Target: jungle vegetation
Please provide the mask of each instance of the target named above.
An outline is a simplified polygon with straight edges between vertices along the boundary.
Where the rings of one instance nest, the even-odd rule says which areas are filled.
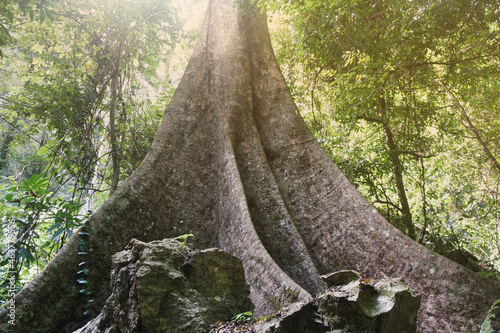
[[[473,255],[480,261],[480,274],[496,280],[500,266],[500,9],[495,1],[474,1],[416,0],[377,1],[261,0],[256,3],[268,12],[275,53],[299,110],[312,132],[346,176],[386,219],[416,241],[443,255],[458,248]],[[13,269],[19,289],[41,270],[78,227],[137,167],[144,157],[163,116],[163,111],[175,91],[174,68],[186,62],[177,58],[192,49],[197,33],[184,30],[178,2],[161,0],[133,1],[68,1],[2,0],[0,4],[0,46],[2,50],[0,80],[0,218],[2,222],[1,265],[3,286],[7,285],[7,272]],[[7,237],[8,227],[14,225],[14,241]],[[7,253],[15,249],[15,263],[10,263]],[[0,296],[5,303],[7,290],[3,288]]]

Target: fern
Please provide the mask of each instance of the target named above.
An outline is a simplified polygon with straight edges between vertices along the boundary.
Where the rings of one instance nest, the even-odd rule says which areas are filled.
[[[495,332],[491,326],[491,319],[495,317],[494,311],[499,308],[500,303],[500,299],[497,299],[493,304],[488,312],[487,316],[483,322],[480,327],[480,333],[499,333],[500,331],[500,330],[496,331]]]

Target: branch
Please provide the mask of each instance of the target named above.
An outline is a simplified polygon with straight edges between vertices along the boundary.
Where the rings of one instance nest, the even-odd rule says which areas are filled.
[[[365,120],[370,122],[374,122],[379,123],[385,125],[387,122],[380,118],[371,117],[364,115],[359,115],[355,117],[357,118],[355,119],[360,119]]]
[[[75,190],[77,191],[81,191],[85,190],[97,192],[106,192],[110,189],[104,189],[104,190],[93,188],[88,188],[82,187]]]
[[[395,204],[389,201],[388,201],[377,200],[373,201],[373,204],[377,203],[380,204],[389,205],[391,206],[400,212],[403,213],[401,208]]]
[[[398,68],[402,68],[409,69],[422,66],[437,65],[448,66],[452,66],[460,63],[479,59],[483,58],[487,58],[487,56],[482,54],[469,58],[452,61],[443,61],[445,62],[434,61],[415,63],[414,63],[406,65],[402,65]]]
[[[476,139],[480,144],[488,158],[493,165],[498,171],[500,174],[500,164],[496,158],[493,155],[489,149],[486,144],[482,139],[479,131],[472,122],[467,113],[465,109],[462,105],[458,99],[444,83],[438,81],[438,83],[452,98],[459,109],[463,118],[472,132],[473,132]]]
[[[24,135],[25,135],[34,141],[40,144],[40,145],[42,144],[40,141],[29,134],[26,133],[16,125],[13,123],[9,121],[2,116],[0,114],[0,120],[2,120],[9,124],[11,126]]]
[[[414,151],[404,150],[400,150],[396,153],[401,154],[403,154],[410,155],[414,157],[419,159],[422,158],[429,158],[437,156],[435,155],[437,154],[423,155],[422,153]]]

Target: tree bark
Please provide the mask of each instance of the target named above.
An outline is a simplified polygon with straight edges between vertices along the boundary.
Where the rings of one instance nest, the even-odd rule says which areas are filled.
[[[132,237],[145,241],[194,233],[197,247],[218,247],[242,259],[257,314],[269,313],[292,301],[307,299],[325,288],[318,275],[344,269],[359,270],[365,278],[401,277],[423,297],[419,318],[420,332],[463,332],[467,327],[475,330],[484,317],[493,300],[500,297],[500,286],[426,249],[404,235],[384,220],[347,180],[312,136],[297,110],[272,52],[266,18],[251,7],[250,12],[240,13],[230,0],[212,0],[209,4],[201,41],[195,50],[148,154],[141,165],[84,225],[90,236],[74,236],[44,270],[15,297],[17,325],[8,325],[5,307],[0,332],[57,332],[70,331],[83,323],[82,312],[84,301],[79,294],[76,279],[82,257],[78,255],[80,242],[85,240],[90,248],[85,256],[94,303],[101,305],[109,292],[110,256],[124,247]]]
[[[117,107],[118,103],[119,89],[118,85],[120,69],[121,46],[117,50],[116,60],[112,62],[113,66],[113,71],[111,81],[111,92],[110,115],[109,117],[110,121],[110,128],[109,135],[110,133],[112,169],[112,174],[110,186],[110,195],[112,195],[117,189],[120,176],[120,164],[119,137],[116,120],[117,116]]]
[[[403,167],[400,158],[400,152],[390,126],[387,124],[385,112],[386,106],[385,99],[382,97],[378,97],[377,107],[380,116],[383,121],[383,126],[386,137],[387,144],[389,149],[390,160],[393,167],[394,174],[398,195],[401,205],[401,211],[403,215],[403,223],[409,237],[415,240],[416,238],[415,229],[413,224],[411,211],[406,194],[403,178]]]

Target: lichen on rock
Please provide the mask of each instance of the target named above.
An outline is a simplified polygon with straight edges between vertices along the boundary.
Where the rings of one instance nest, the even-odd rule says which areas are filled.
[[[242,264],[239,259],[218,249],[210,249],[199,251],[187,251],[181,242],[171,239],[167,239],[145,243],[132,238],[126,249],[112,256],[111,286],[112,292],[99,316],[74,333],[86,333],[111,332],[115,333],[154,332],[197,332],[207,330],[211,324],[231,318],[235,314],[252,309],[253,306],[249,298],[250,290],[246,283]]]
[[[326,322],[331,328],[340,329],[344,332],[395,332],[406,333],[417,332],[417,315],[420,307],[421,297],[400,279],[395,278],[376,281],[370,280],[354,280],[344,285],[334,286],[328,291],[318,296],[315,302],[319,312],[324,316]]]

